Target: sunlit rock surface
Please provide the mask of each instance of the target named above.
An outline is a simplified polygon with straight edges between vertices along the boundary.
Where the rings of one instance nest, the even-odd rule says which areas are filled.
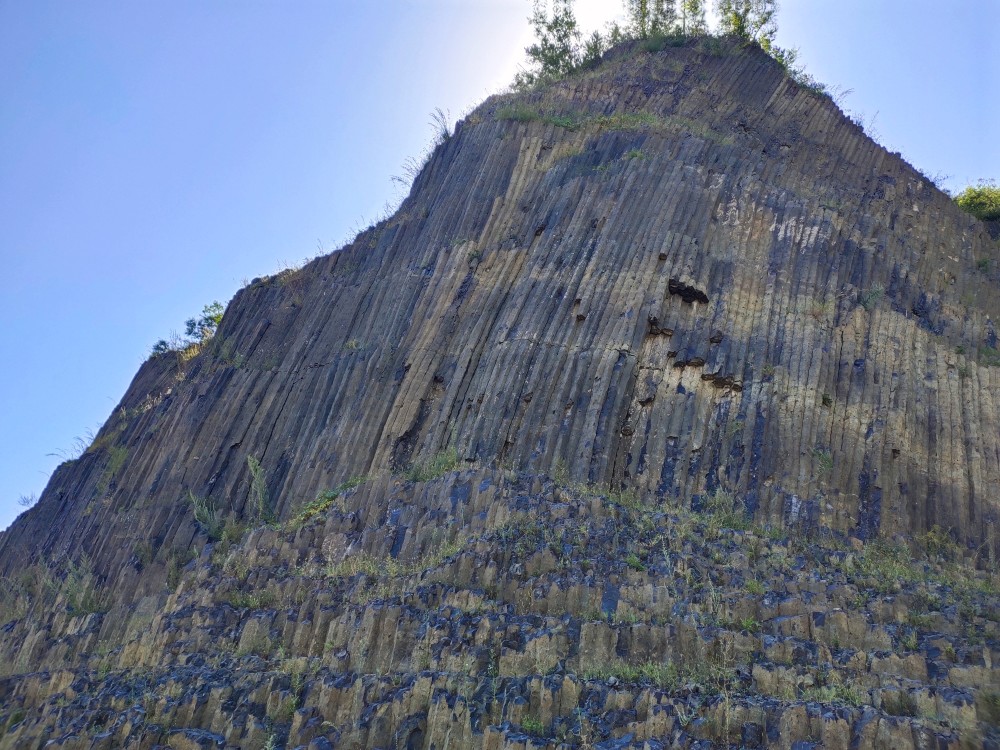
[[[247,287],[234,298],[214,339],[197,352],[159,354],[144,365],[88,452],[58,469],[38,504],[0,536],[0,573],[4,578],[0,665],[0,747],[391,747],[398,748],[661,747],[924,747],[997,746],[1000,715],[997,573],[1000,466],[1000,357],[994,325],[1000,309],[996,240],[922,175],[872,141],[827,98],[795,83],[761,50],[709,39],[654,53],[619,48],[598,68],[533,93],[490,97],[436,149],[398,212],[338,252]]]

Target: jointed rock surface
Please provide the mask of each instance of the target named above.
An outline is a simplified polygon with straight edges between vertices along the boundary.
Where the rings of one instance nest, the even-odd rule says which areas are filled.
[[[57,469],[38,505],[0,536],[0,747],[485,748],[574,747],[1000,747],[999,657],[1000,365],[995,326],[1000,305],[996,240],[920,173],[867,138],[828,98],[800,86],[760,50],[715,39],[651,53],[621,47],[596,69],[530,93],[490,97],[437,148],[398,212],[336,253],[246,287],[231,303],[215,338],[199,350],[152,357],[88,451]]]

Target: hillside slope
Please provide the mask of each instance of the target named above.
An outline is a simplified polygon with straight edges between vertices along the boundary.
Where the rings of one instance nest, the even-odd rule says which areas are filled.
[[[22,720],[0,747],[64,735],[67,747],[177,742],[261,746],[272,736],[303,744],[320,736],[352,746],[458,747],[570,741],[663,738],[784,745],[822,735],[824,743],[911,744],[989,737],[997,712],[996,580],[962,565],[996,566],[1000,475],[1000,364],[994,323],[1000,310],[996,241],[920,174],[866,137],[829,99],[797,85],[761,50],[708,40],[652,53],[622,47],[598,68],[532,93],[490,97],[436,149],[398,212],[337,253],[247,287],[230,304],[215,339],[198,353],[158,355],[145,364],[88,452],[58,469],[38,504],[0,536],[0,573],[5,579],[1,698]],[[920,568],[901,539],[939,556]],[[630,674],[629,669],[670,662],[672,673]]]

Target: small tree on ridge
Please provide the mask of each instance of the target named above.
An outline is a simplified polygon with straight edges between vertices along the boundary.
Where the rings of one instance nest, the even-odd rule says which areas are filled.
[[[632,36],[641,39],[673,32],[676,20],[676,12],[674,0],[624,0],[624,4],[628,23],[628,29]]]
[[[776,17],[778,7],[777,0],[716,0],[722,33],[735,35],[747,40],[757,42],[766,52],[771,53],[774,46],[774,38],[777,30]]]
[[[707,34],[708,28],[705,13],[706,12],[704,0],[679,0],[680,22],[680,28],[682,33],[686,35],[702,35]]]
[[[533,13],[529,20],[534,30],[536,41],[525,49],[533,69],[519,72],[514,83],[519,88],[525,88],[541,82],[558,79],[575,69],[581,61],[580,43],[580,33],[572,6],[574,0],[551,0],[551,17],[548,11],[548,3],[543,0],[534,0]]]

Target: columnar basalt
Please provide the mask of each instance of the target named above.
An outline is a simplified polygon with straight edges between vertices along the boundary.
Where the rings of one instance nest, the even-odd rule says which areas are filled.
[[[0,678],[0,721],[9,726],[0,746],[147,747],[687,747],[707,741],[717,746],[782,747],[813,741],[828,747],[962,747],[995,739],[1000,693],[996,579],[962,565],[955,550],[938,549],[935,562],[912,562],[908,548],[885,540],[865,545],[832,536],[808,539],[755,525],[729,501],[691,512],[623,493],[601,495],[534,475],[485,468],[453,471],[421,483],[390,476],[370,479],[313,507],[315,513],[205,546],[172,583],[153,561],[133,563],[157,590],[126,610],[70,613],[58,605],[49,617],[6,628],[3,647],[20,655]],[[44,662],[47,670],[24,675],[24,664]]]
[[[0,573],[9,584],[8,624],[0,636],[5,701],[36,712],[13,736],[25,742],[71,730],[50,696],[121,719],[107,742],[160,743],[167,728],[150,729],[110,692],[91,708],[79,704],[97,670],[115,670],[117,685],[161,701],[143,710],[194,733],[170,740],[197,744],[200,730],[236,747],[262,744],[275,726],[295,743],[335,734],[349,746],[507,746],[530,715],[550,729],[619,737],[683,736],[733,740],[733,720],[769,745],[832,733],[847,743],[905,734],[913,743],[958,741],[959,723],[978,738],[994,712],[995,603],[987,583],[965,594],[980,630],[964,633],[955,614],[882,600],[858,602],[875,565],[865,554],[906,540],[989,569],[1000,552],[1000,363],[995,326],[1000,304],[996,240],[920,173],[873,142],[826,97],[799,85],[762,51],[713,40],[652,53],[619,48],[600,67],[537,91],[490,97],[436,149],[397,213],[334,254],[248,286],[231,301],[216,337],[198,352],[159,354],[146,363],[89,450],[58,469],[38,504],[0,536]],[[855,545],[812,562],[845,589],[838,595],[796,566],[772,580],[776,598],[744,598],[701,557],[711,546],[675,547],[679,513],[717,519],[720,504],[741,529],[722,553],[781,529],[788,539],[852,539]],[[607,670],[630,664],[697,662],[711,652],[720,671],[697,677],[733,705],[707,700],[675,705],[651,687],[607,691]],[[627,569],[560,537],[568,517],[601,539],[609,507],[635,514],[634,549],[608,531],[609,550],[636,563]],[[835,719],[812,713],[802,691],[851,684],[853,708]],[[733,595],[735,604],[691,608],[695,591],[664,582],[691,572]],[[475,481],[403,483],[406,471],[444,455],[454,478],[467,465]],[[516,557],[495,536],[506,521],[524,516],[543,531]],[[343,575],[319,576],[363,553],[393,569]],[[278,647],[312,676],[292,690],[273,658]],[[266,498],[285,530],[237,533],[259,517]],[[807,678],[809,660],[844,672],[841,682]],[[214,544],[194,516],[195,502],[215,514]],[[915,706],[946,718],[936,724],[898,718]],[[918,616],[912,648],[898,649],[908,614]],[[449,543],[465,549],[450,562],[426,557]],[[355,492],[316,497],[353,479],[370,478]],[[653,555],[643,524],[661,529],[660,559]],[[689,733],[684,719],[696,715],[718,726]],[[600,725],[596,704],[630,721]],[[180,675],[175,697],[162,694],[169,674]],[[268,723],[254,724],[252,707],[267,704]],[[517,477],[495,498],[501,469]],[[903,596],[931,595],[906,578]],[[367,639],[364,657],[346,645],[355,636]],[[510,700],[477,704],[487,688]],[[251,466],[259,462],[267,488],[254,485]],[[233,669],[243,675],[238,686],[220,687]],[[557,574],[589,559],[591,572]],[[783,603],[807,591],[815,605]],[[219,708],[228,701],[247,707],[243,715]],[[227,579],[212,578],[232,558]]]

